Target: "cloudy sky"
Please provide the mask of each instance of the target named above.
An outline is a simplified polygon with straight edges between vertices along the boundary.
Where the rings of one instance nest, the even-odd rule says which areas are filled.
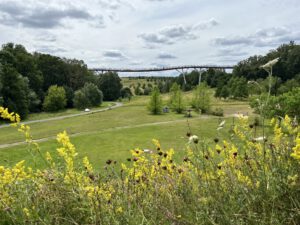
[[[231,65],[254,54],[263,54],[283,43],[287,43],[291,40],[300,43],[300,0],[294,0],[71,0],[0,0],[0,44],[12,42],[24,45],[31,52],[36,51],[64,57],[82,59],[91,67],[139,67],[196,64],[216,64]]]

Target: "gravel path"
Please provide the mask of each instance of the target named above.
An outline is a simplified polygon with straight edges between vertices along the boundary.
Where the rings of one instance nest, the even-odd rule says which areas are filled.
[[[45,119],[35,120],[22,122],[22,124],[28,124],[44,122],[59,120],[80,116],[82,116],[96,113],[101,112],[107,111],[113,109],[123,106],[123,103],[118,102],[114,102],[114,105],[106,108],[96,110],[92,110],[89,112],[83,112],[75,114],[67,115],[63,116],[53,117]],[[11,124],[0,125],[0,129],[5,127],[9,127],[10,125]]]

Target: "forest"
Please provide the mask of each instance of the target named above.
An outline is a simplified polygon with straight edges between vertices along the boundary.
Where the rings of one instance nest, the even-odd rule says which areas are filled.
[[[199,71],[193,71],[186,74],[182,74],[177,77],[139,77],[148,80],[148,85],[136,84],[122,88],[121,78],[115,73],[109,73],[97,75],[88,70],[87,66],[82,60],[61,58],[56,56],[36,52],[32,53],[28,52],[24,46],[18,44],[8,43],[3,45],[0,51],[0,104],[12,111],[19,113],[22,119],[26,118],[29,113],[44,111],[55,111],[67,108],[75,107],[80,109],[101,104],[102,100],[112,101],[134,95],[149,95],[155,85],[161,93],[165,93],[169,92],[172,85],[175,81],[179,85],[183,91],[189,91],[196,87],[199,83]],[[290,43],[281,45],[264,56],[252,56],[240,62],[236,65],[231,73],[227,73],[223,71],[211,69],[202,73],[201,81],[206,82],[209,87],[215,88],[215,96],[221,98],[247,99],[249,97],[258,95],[268,91],[269,81],[268,73],[260,67],[274,58],[279,58],[279,62],[274,66],[273,71],[271,91],[273,106],[281,102],[283,103],[288,96],[294,96],[299,93],[299,89],[289,94],[284,94],[300,86],[300,46],[291,41]],[[270,117],[276,113],[285,114],[287,110],[278,110],[272,109]],[[294,102],[298,108],[299,101],[293,99],[288,101]],[[256,103],[252,101],[252,106],[256,107]],[[291,113],[295,116],[296,112]],[[185,76],[186,82],[183,81]],[[288,111],[296,111],[293,109]]]

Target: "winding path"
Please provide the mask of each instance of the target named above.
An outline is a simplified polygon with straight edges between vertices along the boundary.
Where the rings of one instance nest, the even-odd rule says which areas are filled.
[[[118,102],[114,102],[113,101],[114,105],[106,108],[96,110],[92,110],[89,112],[83,112],[75,114],[68,115],[55,117],[48,118],[44,119],[28,121],[22,122],[22,124],[28,124],[44,122],[59,120],[80,116],[82,116],[96,113],[101,112],[107,111],[113,109],[123,106],[123,103]],[[11,126],[9,125],[11,124],[0,125],[0,129],[3,128]]]

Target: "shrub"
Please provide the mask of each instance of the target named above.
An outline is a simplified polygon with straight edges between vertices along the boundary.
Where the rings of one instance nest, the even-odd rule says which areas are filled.
[[[191,105],[192,105],[192,107],[199,111],[203,112],[201,113],[205,113],[209,112],[211,106],[211,102],[209,93],[209,89],[207,85],[205,83],[201,83],[203,84],[197,86],[193,93],[193,97]]]
[[[100,106],[102,103],[103,99],[103,95],[102,93],[95,84],[91,83],[86,83],[83,88],[75,92],[74,98],[73,101],[74,106],[78,109],[83,109],[89,107],[96,106]]]
[[[92,107],[93,106],[100,106],[102,103],[103,99],[103,95],[102,91],[100,91],[96,85],[92,83],[86,83],[82,89],[82,91],[85,95],[86,97],[89,101]]]
[[[296,117],[298,120],[300,117],[299,109],[300,107],[300,88],[295,88],[290,91],[278,96],[269,96],[266,94],[261,95],[259,98],[252,98],[250,102],[250,107],[254,108],[255,112],[265,115],[267,117],[271,118],[277,116],[285,117],[283,116],[288,115],[291,117]]]
[[[152,90],[151,88],[147,87],[146,87],[143,92],[144,95],[150,95]]]
[[[130,88],[129,87],[125,87],[121,89],[121,97],[124,98],[128,98],[130,100],[133,95]]]
[[[49,87],[47,94],[44,100],[43,107],[45,111],[47,111],[51,112],[60,110],[65,108],[67,102],[65,90],[63,87],[59,87],[56,85],[54,85]]]
[[[212,115],[221,117],[224,116],[224,110],[222,108],[218,107],[216,108],[212,111]]]
[[[79,91],[76,91],[74,96],[73,103],[74,107],[76,107],[78,109],[83,109],[87,108],[91,106],[91,104],[89,100],[85,94],[82,90],[77,90]]]

